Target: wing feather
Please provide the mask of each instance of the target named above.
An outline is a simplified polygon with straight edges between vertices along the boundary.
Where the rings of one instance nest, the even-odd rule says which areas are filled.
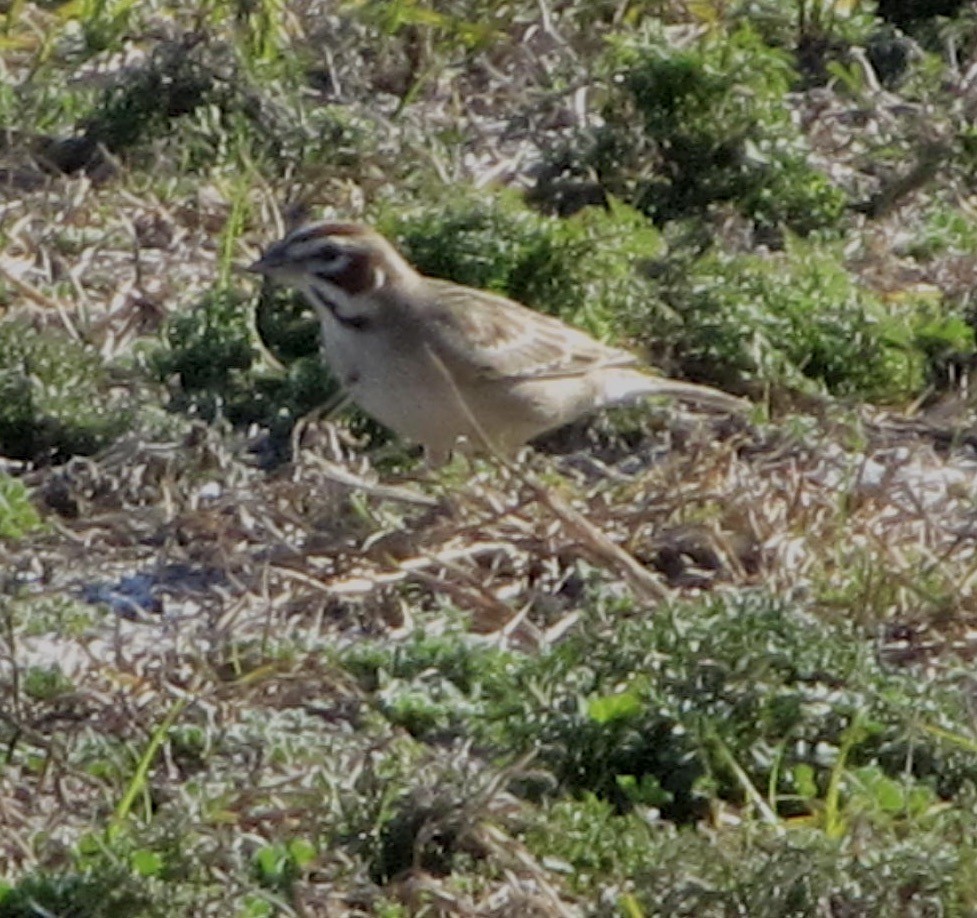
[[[431,294],[428,319],[432,343],[439,357],[457,372],[466,369],[484,379],[540,379],[565,377],[604,367],[625,367],[637,364],[637,358],[627,351],[607,346],[557,319],[537,312],[504,297],[444,281],[428,279]]]

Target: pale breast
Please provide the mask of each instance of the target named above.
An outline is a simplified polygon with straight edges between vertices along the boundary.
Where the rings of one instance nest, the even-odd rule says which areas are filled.
[[[400,436],[437,451],[447,452],[461,436],[481,447],[484,433],[501,452],[510,452],[536,436],[569,421],[593,408],[596,395],[592,379],[586,374],[569,376],[561,380],[502,380],[462,373],[460,368],[437,357],[408,331],[396,335],[346,327],[324,316],[322,342],[323,355],[338,380],[362,410]]]
[[[449,382],[424,356],[424,351],[410,340],[395,341],[386,335],[344,327],[332,320],[323,320],[322,352],[333,374],[359,407],[377,421],[403,437],[425,445],[455,439],[466,426]]]

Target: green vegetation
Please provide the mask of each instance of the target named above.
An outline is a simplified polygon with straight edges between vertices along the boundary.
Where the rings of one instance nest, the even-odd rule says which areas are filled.
[[[131,396],[115,385],[97,353],[57,333],[41,333],[25,323],[10,320],[0,323],[0,452],[9,457],[42,461],[78,454],[92,454],[129,428],[133,415]]]
[[[327,367],[318,357],[317,324],[297,297],[265,289],[257,309],[258,327],[272,361],[259,354],[250,316],[251,303],[232,289],[209,291],[190,312],[174,317],[166,329],[164,346],[152,349],[149,360],[154,374],[168,385],[170,396],[169,409],[212,421],[220,418],[240,426],[257,423],[267,430],[273,442],[285,443],[297,420],[311,411],[335,400],[339,390]],[[360,417],[354,425],[382,442],[387,436],[368,419]],[[284,367],[276,365],[278,355],[287,362]]]
[[[0,474],[0,538],[14,539],[22,537],[41,526],[40,516],[30,500],[27,488],[19,481],[4,474]]]
[[[964,359],[974,351],[973,330],[960,312],[938,302],[930,291],[889,303],[853,282],[836,245],[788,238],[784,255],[733,254],[712,250],[699,254],[686,240],[666,250],[661,236],[624,205],[614,203],[609,212],[588,210],[565,220],[541,216],[505,197],[495,201],[458,201],[391,219],[385,225],[424,273],[496,291],[582,326],[603,337],[629,336],[646,347],[653,357],[700,379],[729,384],[759,383],[780,388],[820,388],[837,395],[853,395],[889,402],[912,398],[931,382],[937,366],[950,355]],[[634,264],[646,265],[646,278],[636,275]]]
[[[700,212],[712,205],[727,202],[762,226],[785,227],[801,234],[837,225],[847,200],[844,193],[808,163],[805,139],[793,122],[783,97],[797,78],[790,55],[766,45],[752,27],[745,23],[728,33],[719,30],[688,50],[678,52],[657,29],[638,39],[621,39],[607,63],[617,89],[604,106],[604,122],[580,167],[595,170],[603,185],[661,223]]]
[[[25,877],[16,886],[4,888],[0,885],[0,913],[11,918],[26,918],[42,909],[52,914],[71,913],[100,918],[121,914],[160,916],[165,913],[161,907],[154,907],[150,891],[141,889],[125,865],[85,873],[39,874]]]
[[[783,256],[707,252],[702,255],[677,254],[657,264],[652,285],[663,307],[636,318],[653,347],[688,372],[703,374],[709,369],[720,379],[758,380],[781,387],[810,388],[812,382],[835,395],[866,397],[876,401],[899,402],[915,396],[930,383],[941,360],[950,354],[964,358],[974,352],[974,331],[960,311],[940,302],[931,290],[886,300],[855,282],[834,247],[789,239]]]
[[[602,884],[622,890],[614,904],[622,913],[661,916],[680,914],[724,915],[732,907],[752,915],[815,914],[825,899],[864,914],[920,913],[939,908],[967,908],[974,894],[973,858],[975,838],[963,819],[938,813],[912,824],[912,843],[907,843],[905,826],[860,822],[859,837],[872,853],[865,857],[865,848],[845,840],[835,841],[804,826],[751,826],[748,831],[723,833],[717,841],[692,833],[673,833],[664,826],[654,826],[637,813],[618,815],[605,803],[589,797],[581,801],[561,802],[546,810],[545,819],[528,834],[531,849],[564,863],[566,871],[587,893]],[[859,798],[860,805],[869,804],[871,794]],[[939,880],[932,873],[936,864]]]
[[[888,801],[879,817],[915,817],[937,804],[937,796],[954,797],[977,782],[972,750],[955,745],[953,735],[965,736],[968,715],[952,681],[921,684],[909,674],[883,670],[851,625],[830,626],[803,609],[789,608],[765,596],[747,594],[737,601],[716,601],[666,610],[645,621],[620,604],[595,596],[588,619],[573,637],[550,653],[536,658],[483,650],[466,643],[463,635],[415,639],[401,647],[366,646],[352,649],[343,660],[376,699],[385,718],[419,738],[465,738],[516,754],[536,749],[534,765],[545,768],[564,792],[606,800],[621,812],[654,805],[669,822],[684,823],[703,818],[721,801],[823,828],[830,835],[844,834],[855,813],[863,819],[862,802],[839,798],[837,782],[858,799],[861,793]]]
[[[621,318],[647,291],[634,271],[635,262],[658,255],[662,247],[661,235],[633,210],[616,202],[609,211],[588,210],[567,221],[540,215],[510,195],[491,197],[470,195],[444,204],[432,204],[381,220],[381,227],[399,242],[405,254],[423,273],[494,291],[589,329],[594,334],[605,337],[620,332]]]

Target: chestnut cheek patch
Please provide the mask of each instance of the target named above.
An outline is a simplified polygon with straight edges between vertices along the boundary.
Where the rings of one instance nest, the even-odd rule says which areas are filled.
[[[357,253],[349,254],[347,264],[338,272],[330,278],[331,282],[350,296],[358,295],[374,289],[375,283],[375,272],[371,265],[368,257]]]

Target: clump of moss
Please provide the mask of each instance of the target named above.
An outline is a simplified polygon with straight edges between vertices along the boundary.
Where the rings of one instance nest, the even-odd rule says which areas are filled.
[[[343,653],[342,660],[386,720],[431,743],[465,742],[517,756],[533,751],[533,770],[518,781],[526,795],[589,809],[588,798],[607,804],[604,818],[654,809],[664,821],[677,825],[699,822],[718,806],[765,809],[769,819],[796,820],[833,839],[856,822],[894,833],[934,812],[940,800],[957,801],[965,813],[977,775],[966,734],[969,715],[953,674],[922,684],[910,673],[887,670],[848,622],[831,625],[802,607],[759,593],[659,608],[650,618],[599,587],[590,593],[580,629],[545,654],[523,655],[482,646],[461,632],[418,638],[402,645],[379,642],[360,644]],[[585,845],[575,858],[589,857]]]
[[[892,781],[918,790],[922,798],[965,793],[977,777],[972,758],[917,726],[924,722],[955,724],[962,731],[968,716],[954,692],[952,680],[922,685],[906,674],[885,672],[847,626],[830,627],[804,610],[760,594],[657,611],[653,617],[628,618],[619,601],[600,599],[583,630],[542,659],[527,659],[522,667],[507,672],[507,684],[495,684],[497,724],[481,723],[497,744],[539,749],[538,765],[547,765],[565,788],[578,794],[593,793],[625,812],[634,807],[656,806],[667,819],[680,822],[699,820],[716,798],[745,803],[750,787],[762,788],[770,806],[784,816],[823,814],[826,790],[838,769],[883,796]],[[907,791],[898,812],[916,811]]]
[[[168,122],[191,113],[201,106],[214,102],[217,85],[215,77],[190,48],[175,44],[161,46],[144,66],[130,72],[125,80],[114,83],[107,88],[87,121],[86,134],[96,143],[104,144],[111,152],[119,153],[164,131]]]
[[[262,361],[249,324],[250,301],[232,289],[210,291],[195,307],[172,318],[165,333],[165,347],[155,352],[151,362],[156,373],[170,385],[171,408],[213,421],[220,416],[235,425],[262,424],[276,434],[287,434],[297,418],[330,398],[337,387],[317,355],[317,327],[301,318],[301,307],[293,298],[271,294],[275,301],[261,310],[267,346],[290,361],[283,373],[270,368]]]
[[[43,143],[39,151],[45,162],[69,173],[84,169],[91,171],[106,167],[105,153],[157,170],[161,158],[177,163],[173,168],[180,172],[205,172],[232,162],[235,166],[259,164],[270,171],[303,162],[341,166],[358,162],[369,145],[368,131],[339,106],[311,104],[302,91],[306,77],[290,57],[262,61],[248,60],[255,47],[238,53],[204,27],[200,33],[180,40],[158,43],[142,63],[126,69],[91,101],[84,100],[88,113],[77,119],[71,137]],[[260,70],[263,78],[259,83],[249,68]]]
[[[272,361],[262,355],[250,323],[251,302],[240,292],[227,288],[209,291],[194,307],[171,318],[164,335],[164,343],[149,354],[150,371],[169,387],[169,409],[213,422],[220,420],[241,428],[256,425],[267,433],[261,450],[272,465],[289,454],[291,433],[297,421],[314,410],[337,401],[338,385],[319,353],[319,322],[309,317],[300,296],[284,290],[266,288],[260,295],[257,311],[257,332]],[[372,445],[387,441],[387,431],[353,409],[350,425],[356,435],[364,436]]]
[[[905,297],[897,302],[885,302],[853,279],[832,246],[788,239],[785,253],[772,256],[731,254],[717,250],[691,255],[679,250],[658,265],[650,284],[655,305],[641,310],[632,318],[636,328],[644,329],[650,349],[660,358],[693,375],[708,378],[757,379],[804,390],[817,386],[833,394],[893,402],[916,395],[934,378],[947,355],[973,353],[974,332],[959,314],[931,296]]]
[[[554,167],[581,174],[595,174],[605,190],[627,201],[659,223],[702,214],[715,204],[728,204],[763,227],[786,227],[799,234],[837,226],[847,203],[846,195],[808,162],[806,142],[783,99],[798,77],[790,55],[765,43],[750,25],[742,24],[730,31],[709,32],[689,47],[678,48],[668,41],[662,29],[649,28],[642,36],[618,39],[605,62],[609,75],[602,127],[581,134],[554,159]]]
[[[254,365],[256,354],[251,341],[247,317],[247,303],[243,297],[230,290],[209,292],[197,305],[171,318],[164,336],[169,349],[156,355],[155,366],[163,376],[176,375],[182,391],[188,393],[216,390],[227,393],[236,389],[236,380]]]
[[[25,916],[32,914],[74,914],[101,918],[121,914],[152,916],[164,914],[154,904],[152,893],[124,864],[98,872],[70,872],[58,873],[38,871],[21,878],[17,884],[0,889],[0,915]]]
[[[615,901],[619,913],[648,916],[745,914],[767,918],[784,915],[815,915],[829,902],[834,914],[952,914],[972,911],[975,890],[972,864],[977,840],[964,812],[936,811],[907,825],[859,820],[857,844],[825,835],[799,820],[769,826],[748,820],[734,829],[722,827],[709,831],[673,830],[641,813],[619,814],[602,801],[587,796],[581,800],[557,802],[525,832],[526,844],[538,858],[563,864],[572,890],[600,901]]]
[[[96,352],[62,335],[49,331],[42,334],[22,321],[0,322],[0,453],[11,458],[39,461],[63,459],[76,454],[88,455],[96,452],[130,428],[135,413],[130,394],[114,385],[109,373]]]

